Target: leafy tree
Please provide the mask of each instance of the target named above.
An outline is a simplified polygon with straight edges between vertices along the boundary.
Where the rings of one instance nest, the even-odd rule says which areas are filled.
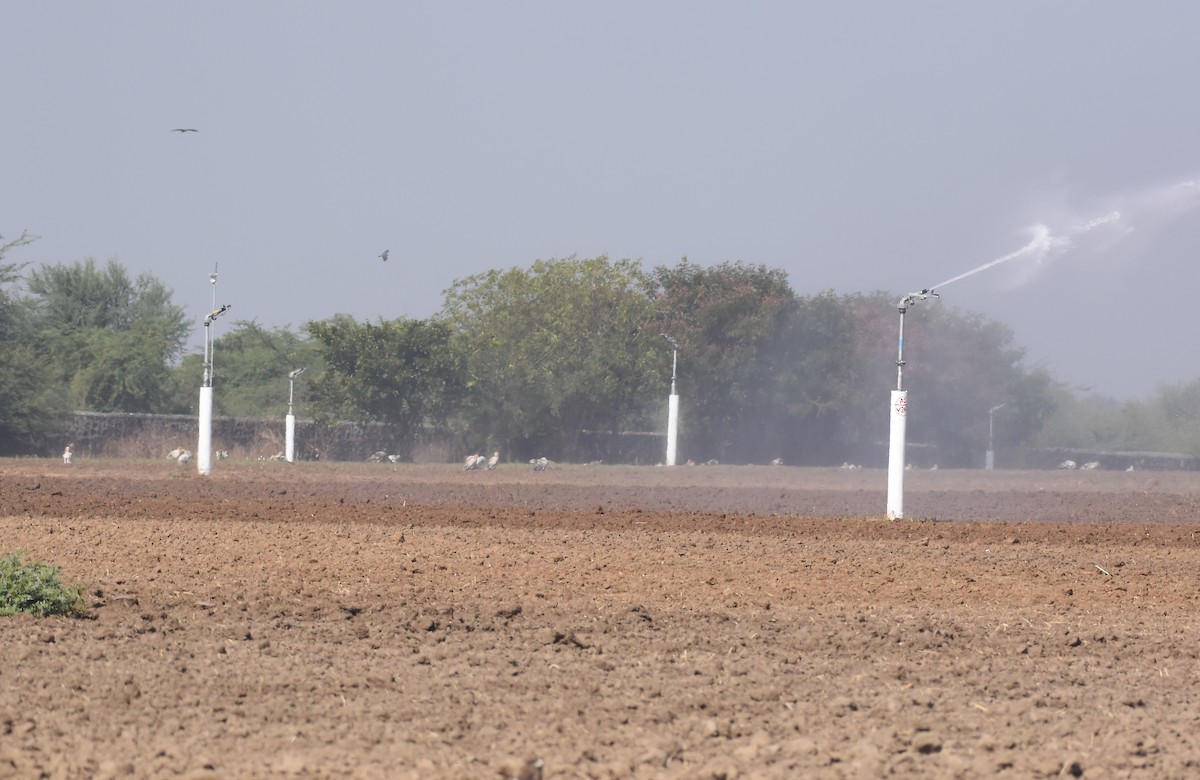
[[[1016,444],[1037,432],[1054,408],[1052,381],[1044,372],[1023,367],[1024,351],[1014,345],[1012,331],[1005,325],[933,301],[909,307],[905,319],[904,387],[909,391],[908,442],[917,448],[910,460],[960,467],[981,465],[987,441],[988,410],[1003,403],[1005,407],[996,439],[998,444]],[[875,293],[845,299],[855,321],[857,380],[853,399],[847,408],[847,438],[862,445],[885,437],[888,429],[886,398],[897,383],[898,296]]]
[[[1024,349],[1015,345],[1011,329],[1006,325],[947,306],[935,306],[928,312],[928,345],[918,345],[914,351],[920,370],[914,375],[913,392],[927,392],[933,401],[917,413],[917,423],[926,425],[930,431],[943,461],[951,465],[978,466],[983,462],[987,439],[988,410],[1004,403],[998,439],[1002,443],[1021,441],[1039,428],[1053,408],[1048,392],[1050,380],[1043,372],[1029,372],[1023,367]]]
[[[36,338],[60,382],[69,388],[69,399],[74,408],[104,411],[159,411],[169,397],[171,363],[180,355],[187,332],[183,309],[171,302],[171,291],[151,274],[143,274],[132,281],[123,267],[112,260],[101,270],[91,258],[79,263],[47,265],[29,272],[27,288],[34,297]]]
[[[786,452],[795,453],[788,440],[798,432],[798,419],[814,414],[833,397],[806,368],[828,372],[832,388],[845,373],[838,365],[837,313],[825,299],[798,301],[782,270],[740,263],[726,263],[704,269],[683,261],[673,267],[655,268],[656,298],[662,317],[662,327],[680,343],[681,431],[684,449],[704,459],[743,462],[766,462]],[[834,339],[825,345],[820,342],[820,333],[831,333]]]
[[[47,446],[48,437],[63,426],[65,414],[65,393],[59,392],[48,366],[35,351],[33,312],[30,302],[16,291],[23,265],[2,262],[9,251],[31,244],[37,238],[25,232],[19,237],[6,243],[0,238],[0,454],[15,454],[35,452]]]
[[[80,333],[81,354],[88,358],[70,379],[70,396],[79,408],[106,411],[164,411],[169,403],[169,356],[163,353],[163,342],[144,325],[128,331],[112,331],[96,328]]]
[[[308,322],[305,326],[326,366],[324,374],[310,382],[316,420],[324,422],[342,420],[387,422],[400,430],[395,447],[403,456],[410,456],[414,433],[424,424],[443,424],[461,397],[464,385],[463,362],[451,347],[451,329],[443,323],[430,320],[398,320],[359,323],[347,315],[339,315],[329,320]]]
[[[535,261],[529,269],[494,270],[456,281],[447,292],[441,318],[453,327],[470,376],[465,416],[472,435],[489,447],[497,445],[514,457],[547,455],[568,460],[579,459],[581,430],[590,429],[617,435],[631,424],[643,424],[655,390],[663,389],[664,346],[649,293],[650,281],[637,262],[600,257],[588,259],[568,258]]]
[[[855,377],[853,354],[855,339],[854,324],[849,312],[840,299],[830,291],[819,295],[797,299],[775,344],[764,353],[768,361],[768,370],[778,375],[774,383],[778,397],[773,401],[780,415],[763,432],[760,440],[774,447],[774,451],[794,465],[822,465],[847,459],[839,438],[840,424],[848,398],[852,395]]]
[[[1058,404],[1055,412],[1030,443],[1034,446],[1072,448],[1097,451],[1167,452],[1200,455],[1200,379],[1189,383],[1162,385],[1149,398],[1122,402],[1099,396],[1076,397],[1067,387],[1058,386]]]
[[[1200,455],[1200,379],[1185,383],[1162,385],[1150,400],[1141,414],[1127,421],[1127,449],[1144,451],[1154,449]],[[1150,446],[1155,441],[1162,443],[1158,448]]]
[[[302,381],[295,382],[295,402],[298,408],[309,401],[311,383],[318,380],[324,367],[316,343],[286,328],[266,329],[254,321],[241,320],[234,323],[233,329],[213,341],[214,414],[225,416],[255,418],[280,417],[286,412],[289,389],[288,373],[298,368],[309,368]],[[203,377],[203,355],[187,355],[172,372],[172,408],[182,414],[196,409],[199,386]]]

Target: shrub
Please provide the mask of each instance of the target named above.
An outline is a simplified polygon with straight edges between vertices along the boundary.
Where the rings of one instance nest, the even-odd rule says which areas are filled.
[[[0,557],[0,616],[8,616],[21,612],[26,612],[38,617],[56,614],[79,616],[85,613],[86,609],[81,585],[63,585],[59,578],[59,568],[51,565],[24,561],[22,552],[16,552]]]

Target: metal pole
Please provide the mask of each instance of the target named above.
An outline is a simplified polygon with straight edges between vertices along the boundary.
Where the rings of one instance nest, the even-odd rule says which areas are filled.
[[[210,314],[205,320],[206,334],[206,376],[207,380],[206,385],[210,387],[213,373],[213,363],[215,360],[215,345],[211,341],[210,330],[209,326],[215,315]],[[215,312],[217,309],[215,291],[218,276],[216,263],[214,263],[214,270],[209,276],[212,293],[212,304],[210,312]]]
[[[671,387],[671,394],[676,395],[677,362],[677,357],[678,351],[677,346],[673,350],[672,380]]]
[[[307,369],[305,368],[296,369],[289,373],[289,392],[288,411],[285,420],[285,458],[288,463],[294,462],[295,458],[295,418],[293,413],[294,385],[296,377]]]
[[[993,425],[994,414],[1007,404],[1001,404],[990,408],[989,413],[988,446],[985,458],[985,470],[994,470]]]
[[[679,400],[676,387],[677,369],[678,343],[674,338],[666,334],[660,334],[671,344],[673,353],[671,387],[668,403],[668,420],[665,465],[670,466],[676,465],[677,457],[678,414]]]
[[[897,361],[897,387],[891,394],[890,411],[890,425],[887,504],[887,517],[892,520],[904,518],[903,502],[907,409],[907,392],[903,388],[904,346],[904,320],[907,308],[917,301],[938,296],[930,288],[916,293],[912,293],[903,297],[897,304],[900,316]]]
[[[198,422],[199,426],[196,459],[198,473],[203,476],[211,474],[212,448],[211,444],[212,432],[212,409],[213,405],[212,388],[213,375],[212,362],[212,340],[211,327],[216,318],[231,307],[227,304],[218,308],[214,307],[204,319],[206,354],[203,385],[200,389]],[[216,272],[209,278],[215,286]]]

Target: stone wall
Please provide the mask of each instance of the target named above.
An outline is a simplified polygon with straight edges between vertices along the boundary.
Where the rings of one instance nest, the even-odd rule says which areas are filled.
[[[457,463],[473,451],[463,436],[447,430],[426,429],[405,439],[393,427],[380,423],[345,423],[321,427],[311,420],[296,420],[296,459],[362,461],[380,450],[419,463]],[[176,448],[195,450],[198,439],[198,418],[192,415],[74,412],[69,433],[63,434],[63,445],[70,441],[78,457],[160,458]],[[228,451],[233,459],[259,459],[283,453],[285,446],[285,420],[213,417],[212,449]],[[608,463],[652,464],[662,462],[666,435],[652,432],[626,432],[615,436],[604,432],[582,431],[579,442],[582,462],[599,460]]]
[[[160,458],[175,448],[195,449],[198,438],[198,418],[191,415],[176,415],[75,412],[67,439],[74,444],[73,451],[82,457]],[[450,462],[458,459],[461,445],[451,432],[427,430],[405,441],[391,426],[377,423],[364,424],[344,423],[332,426],[319,426],[311,420],[296,420],[295,445],[297,459],[363,460],[378,451],[402,455],[417,462]],[[285,424],[283,419],[272,420],[214,417],[212,435],[213,450],[227,450],[232,458],[245,459],[266,458],[285,451]]]

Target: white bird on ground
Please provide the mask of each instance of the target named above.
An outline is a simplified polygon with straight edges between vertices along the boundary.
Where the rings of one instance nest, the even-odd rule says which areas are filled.
[[[269,461],[286,461],[286,456],[284,452],[280,451],[273,455],[268,458]]]
[[[532,464],[535,471],[543,471],[549,468],[552,462],[544,457],[535,458],[528,461]]]
[[[191,461],[193,457],[193,451],[187,450],[182,452],[177,458],[177,462],[182,465],[187,463]]]
[[[486,466],[487,470],[494,470],[499,462],[500,454],[497,450],[487,461]]]
[[[783,462],[782,458],[774,458],[770,463],[771,466],[782,466]]]
[[[367,458],[368,461],[380,463],[387,457],[387,453],[384,451],[377,451]]]
[[[1091,461],[1093,462],[1088,462],[1082,465],[1080,469],[1087,470],[1095,470],[1100,468],[1100,463],[1096,461]]]
[[[467,456],[464,462],[464,470],[476,470],[482,468],[486,465],[486,459],[481,455],[477,453]]]
[[[401,456],[397,454],[392,454],[387,456],[387,460],[393,464],[397,463],[401,460]]]
[[[176,448],[168,453],[166,456],[167,459],[176,460],[186,452],[188,451],[183,448]]]
[[[68,444],[64,450],[63,455],[62,455],[64,464],[68,465],[72,464],[73,453],[72,452],[72,444]]]
[[[216,459],[219,461],[228,459],[229,455],[228,451],[224,450],[215,450]]]
[[[1077,468],[1076,462],[1068,459],[1058,464],[1058,468],[1062,469],[1073,470]]]

